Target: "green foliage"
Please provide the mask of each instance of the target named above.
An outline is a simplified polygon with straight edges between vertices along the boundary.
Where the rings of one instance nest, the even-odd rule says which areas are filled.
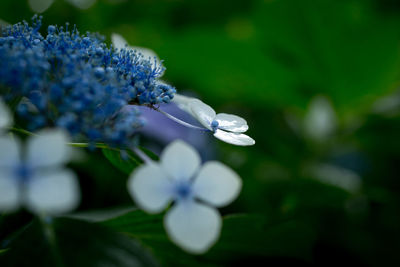
[[[0,254],[0,262],[2,266],[102,266],[111,264],[118,266],[158,266],[147,251],[134,241],[120,234],[110,231],[106,228],[93,224],[77,220],[65,219],[54,219],[52,223],[47,223],[36,220],[30,223],[29,226],[12,241],[7,251]]]

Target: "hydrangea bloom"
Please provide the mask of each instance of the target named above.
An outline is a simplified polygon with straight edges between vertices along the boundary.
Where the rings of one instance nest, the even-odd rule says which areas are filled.
[[[215,110],[203,102],[197,99],[179,95],[175,95],[174,102],[178,104],[179,107],[189,113],[201,123],[205,127],[209,130],[212,131],[215,137],[225,142],[236,145],[244,146],[255,145],[255,140],[244,134],[248,129],[247,121],[238,116],[230,114],[222,113],[216,114]]]
[[[155,66],[141,55],[129,49],[116,50],[106,46],[101,36],[94,34],[81,35],[75,27],[70,31],[68,24],[64,27],[48,26],[48,33],[46,37],[42,36],[39,32],[41,25],[41,18],[34,17],[32,27],[25,22],[5,28],[0,39],[0,93],[4,95],[5,101],[14,101],[23,98],[17,109],[17,115],[26,120],[28,130],[35,130],[47,127],[59,126],[67,129],[74,139],[84,139],[93,142],[105,142],[118,146],[129,146],[137,129],[144,125],[139,113],[136,109],[123,109],[127,104],[146,105],[154,105],[160,103],[168,103],[174,97],[175,89],[157,79],[165,69],[159,65]]]
[[[12,211],[23,205],[35,214],[56,214],[66,212],[75,208],[79,202],[80,196],[78,183],[74,173],[61,166],[69,160],[69,147],[65,144],[69,141],[64,132],[57,130],[43,130],[38,136],[34,136],[28,139],[25,152],[24,152],[18,139],[6,137],[0,137],[0,210],[5,211]]]
[[[216,161],[207,162],[201,168],[199,155],[192,147],[181,141],[174,141],[161,153],[160,163],[152,162],[140,167],[133,172],[128,182],[128,188],[131,195],[139,207],[150,213],[157,213],[162,211],[174,200],[174,205],[167,213],[164,220],[165,227],[169,236],[174,242],[185,250],[192,253],[203,253],[213,245],[218,238],[222,224],[220,215],[215,207],[222,207],[232,202],[240,192],[242,183],[238,175],[228,167]]]
[[[146,59],[150,60],[151,64],[154,66],[161,65],[161,62],[157,55],[153,50],[143,47],[137,47],[129,46],[128,42],[120,35],[114,32],[111,36],[112,43],[114,47],[115,48],[119,50],[126,48],[136,51],[142,54],[144,59]]]

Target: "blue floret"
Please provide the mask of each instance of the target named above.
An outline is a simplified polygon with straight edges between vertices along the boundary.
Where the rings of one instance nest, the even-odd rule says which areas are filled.
[[[129,146],[132,142],[132,138],[143,124],[140,114],[135,108],[124,109],[128,104],[137,105],[156,105],[160,103],[168,103],[173,97],[176,91],[173,87],[157,80],[165,70],[160,64],[155,66],[140,54],[128,49],[116,50],[106,45],[101,35],[88,33],[82,36],[74,26],[71,31],[67,23],[65,28],[51,25],[47,29],[47,36],[42,36],[39,32],[41,25],[41,18],[36,16],[32,20],[32,26],[26,22],[15,24],[4,29],[0,38],[0,92],[7,101],[21,100],[16,110],[17,115],[25,121],[29,130],[37,130],[44,127],[58,126],[67,129],[75,139],[84,139],[90,142],[106,142],[113,145]]]

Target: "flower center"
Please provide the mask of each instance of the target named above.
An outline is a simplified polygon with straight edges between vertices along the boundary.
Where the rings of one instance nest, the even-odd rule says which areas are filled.
[[[219,125],[218,121],[214,120],[211,122],[211,127],[214,132],[216,131]]]
[[[185,199],[189,198],[192,194],[192,190],[191,185],[189,182],[179,182],[176,186],[175,191],[177,198],[181,199]]]
[[[33,173],[33,171],[31,167],[26,164],[21,163],[14,169],[14,173],[17,178],[18,176],[18,178],[21,182],[25,182],[29,180]]]

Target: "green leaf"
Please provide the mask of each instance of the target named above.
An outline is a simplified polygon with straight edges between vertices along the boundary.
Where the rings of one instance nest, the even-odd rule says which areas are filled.
[[[195,256],[187,254],[173,244],[168,238],[163,227],[162,215],[149,215],[141,211],[137,210],[116,218],[101,223],[117,231],[125,233],[141,241],[142,243],[151,248],[155,255],[164,266],[208,266],[212,263],[219,263],[228,264],[237,260],[239,261],[251,257],[287,257],[305,260],[310,259],[316,235],[311,225],[304,221],[298,220],[292,220],[280,222],[270,222],[266,216],[258,215],[237,215],[224,217],[223,222],[223,226],[220,238],[216,245],[207,253],[201,256]]]
[[[83,266],[87,267],[94,266],[158,266],[148,251],[132,239],[120,234],[114,232],[102,226],[77,220],[61,218],[55,220],[50,224],[43,223],[38,220],[33,221],[31,224],[16,240],[12,241],[7,251],[0,254],[0,266]]]
[[[140,161],[133,153],[128,151],[124,152],[122,152],[119,150],[110,149],[106,148],[103,148],[102,151],[105,157],[117,168],[123,172],[127,174],[130,174],[136,167],[140,166],[141,162]],[[121,153],[126,153],[124,159],[121,155]]]

